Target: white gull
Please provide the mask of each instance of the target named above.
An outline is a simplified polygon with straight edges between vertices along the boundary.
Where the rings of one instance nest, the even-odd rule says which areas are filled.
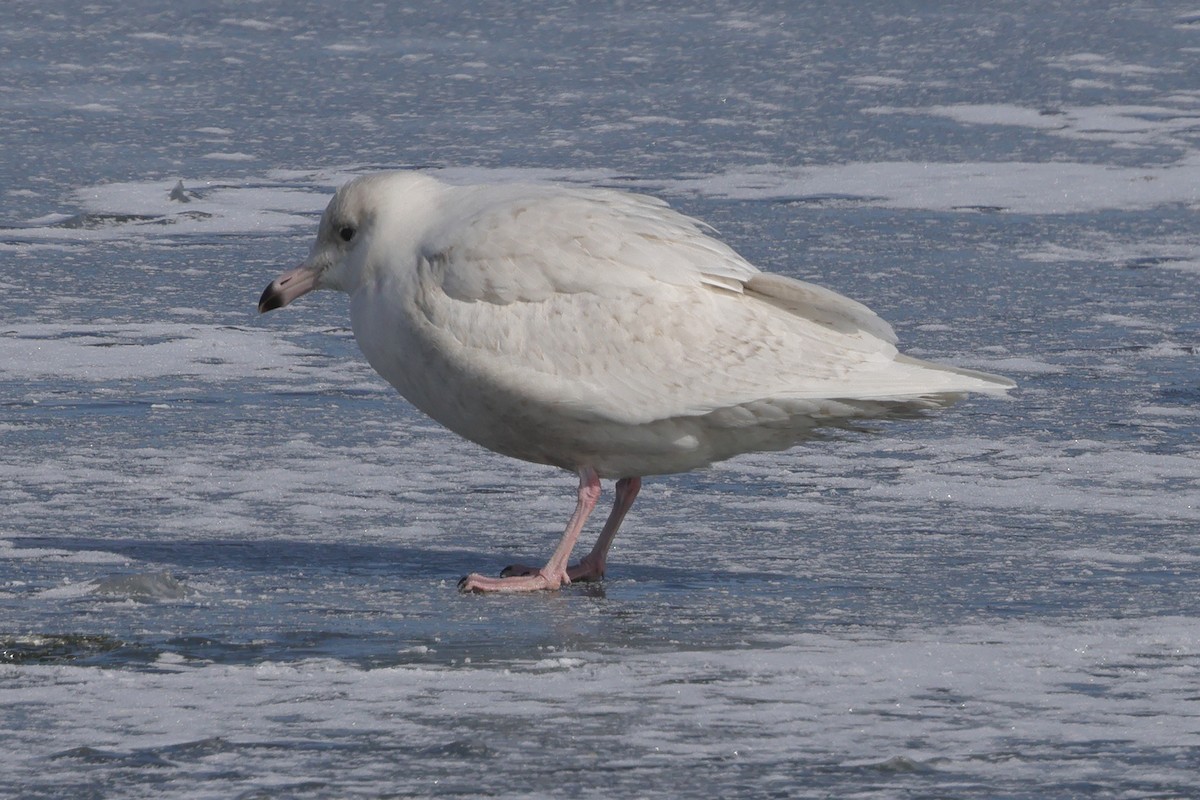
[[[849,425],[855,420],[900,416],[947,405],[966,392],[1001,393],[1015,384],[1002,377],[922,361],[898,353],[891,327],[861,303],[815,285],[760,271],[706,231],[706,227],[654,198],[611,190],[537,184],[447,185],[423,173],[393,172],[359,177],[339,189],[325,211],[308,259],[267,286],[258,310],[278,309],[315,288],[349,293],[353,332],[369,363],[412,404],[455,433],[503,455],[574,471],[580,478],[576,509],[553,556],[543,568],[509,567],[499,579],[470,574],[459,583],[465,591],[532,591],[603,577],[608,549],[645,476],[689,471],[744,452],[787,449],[821,426]],[[615,505],[593,550],[576,565],[568,565],[572,549],[601,492],[600,478],[617,478]]]

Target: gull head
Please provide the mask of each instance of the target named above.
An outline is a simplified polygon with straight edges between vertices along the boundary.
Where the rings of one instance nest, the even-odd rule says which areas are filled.
[[[381,220],[400,221],[413,216],[409,211],[427,207],[440,184],[431,178],[410,172],[388,172],[358,177],[339,188],[323,213],[316,238],[306,259],[296,267],[282,274],[269,284],[260,297],[257,310],[262,313],[283,307],[315,289],[330,289],[351,292],[362,283],[363,273],[368,267],[372,241],[377,240],[382,228],[393,234],[406,226],[396,224],[382,225]]]

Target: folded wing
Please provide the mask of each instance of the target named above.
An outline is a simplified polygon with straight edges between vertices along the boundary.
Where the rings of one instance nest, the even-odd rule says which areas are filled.
[[[423,309],[445,352],[487,385],[579,418],[633,424],[753,409],[752,417],[795,414],[858,415],[873,404],[942,405],[965,391],[1002,391],[1013,384],[1002,378],[923,362],[897,353],[892,328],[865,306],[828,289],[755,269],[726,245],[707,235],[701,224],[654,199],[625,193],[546,186],[457,187],[456,213],[428,235],[420,248],[427,293]]]

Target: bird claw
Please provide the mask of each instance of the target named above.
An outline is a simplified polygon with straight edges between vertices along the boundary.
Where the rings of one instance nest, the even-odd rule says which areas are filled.
[[[557,576],[551,576],[541,571],[536,571],[529,575],[492,578],[473,573],[462,578],[458,585],[459,591],[465,593],[515,593],[556,590],[572,581],[565,573]]]
[[[600,582],[604,576],[604,564],[597,565],[591,558],[585,558],[580,563],[570,566],[567,570],[568,580],[562,583]],[[541,572],[538,568],[522,564],[512,564],[505,567],[500,573],[500,579],[527,578],[537,576]],[[465,588],[469,582],[470,576],[464,576],[459,582],[459,591],[466,591],[479,590]]]

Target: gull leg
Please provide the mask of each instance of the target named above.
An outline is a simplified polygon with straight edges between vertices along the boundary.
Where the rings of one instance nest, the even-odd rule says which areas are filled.
[[[555,590],[571,582],[567,567],[568,560],[584,524],[599,499],[601,488],[599,476],[590,466],[579,470],[580,481],[576,508],[553,555],[544,567],[534,572],[508,577],[490,578],[474,573],[464,577],[459,583],[460,591],[497,592],[522,592],[544,590]]]
[[[624,518],[637,497],[641,484],[641,477],[619,479],[616,485],[616,499],[601,534],[591,552],[577,564],[568,567],[567,574],[571,582],[598,581],[604,577],[607,553]],[[506,567],[500,574],[504,578],[523,576],[531,576],[537,573],[536,568],[519,564]]]
[[[612,510],[592,551],[577,564],[568,568],[568,575],[571,581],[595,581],[603,578],[605,571],[607,553],[624,518],[636,499],[641,487],[641,477],[621,478],[616,485],[616,496]]]

